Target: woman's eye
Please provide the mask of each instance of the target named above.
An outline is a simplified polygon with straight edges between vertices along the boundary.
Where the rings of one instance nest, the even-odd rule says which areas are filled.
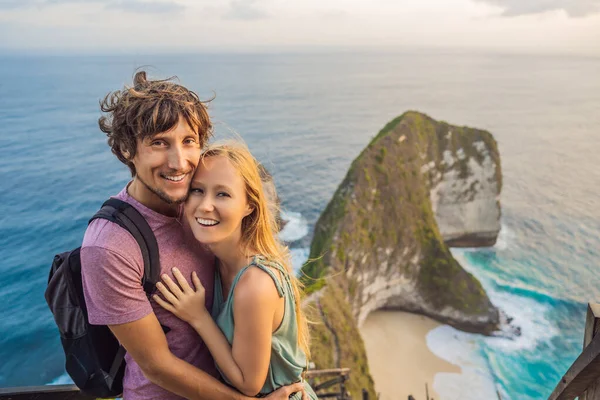
[[[217,196],[222,197],[230,197],[230,195],[228,193],[224,192],[219,192],[217,195]]]
[[[197,188],[191,188],[190,191],[192,193],[196,193],[201,194],[203,193],[203,189]]]

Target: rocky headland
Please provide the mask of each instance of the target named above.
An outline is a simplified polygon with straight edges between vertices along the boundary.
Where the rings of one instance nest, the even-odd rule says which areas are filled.
[[[500,158],[496,142],[490,132],[467,127],[454,126],[421,113],[409,111],[388,123],[353,162],[347,174],[316,224],[309,259],[302,269],[307,296],[305,302],[309,317],[315,324],[311,326],[313,361],[317,368],[350,367],[352,371],[348,389],[359,399],[361,388],[366,388],[376,398],[364,346],[358,328],[371,312],[383,309],[398,310],[421,314],[462,330],[489,335],[499,331],[503,316],[490,301],[479,281],[461,267],[449,251],[449,246],[472,247],[494,245],[500,228],[500,195],[502,184]]]

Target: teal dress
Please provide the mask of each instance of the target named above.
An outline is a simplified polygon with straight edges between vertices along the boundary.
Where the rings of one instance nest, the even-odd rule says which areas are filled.
[[[285,298],[284,314],[280,325],[272,336],[272,345],[271,358],[265,383],[257,397],[263,397],[282,386],[298,382],[302,379],[301,375],[308,363],[305,355],[298,345],[298,334],[295,305],[295,299],[288,272],[280,264],[267,261],[264,257],[258,255],[253,257],[249,265],[241,269],[235,277],[230,289],[228,298],[224,300],[219,269],[217,268],[215,274],[214,297],[213,301],[212,316],[230,344],[232,344],[234,333],[234,290],[240,278],[248,268],[253,267],[259,268],[268,274],[273,280],[278,292],[279,296]],[[311,400],[318,399],[311,387],[305,382],[306,392]],[[289,399],[301,400],[301,393],[297,393]],[[280,280],[274,270],[281,271],[282,283]],[[219,369],[224,380],[231,385],[231,384]]]

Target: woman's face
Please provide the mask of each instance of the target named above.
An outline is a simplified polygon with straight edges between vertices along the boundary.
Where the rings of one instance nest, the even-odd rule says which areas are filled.
[[[251,213],[252,209],[248,204],[245,185],[243,179],[226,156],[210,156],[201,161],[192,179],[189,196],[185,204],[185,215],[195,237],[200,242],[208,245],[230,241],[233,245],[237,245],[241,236],[241,223],[243,218]]]

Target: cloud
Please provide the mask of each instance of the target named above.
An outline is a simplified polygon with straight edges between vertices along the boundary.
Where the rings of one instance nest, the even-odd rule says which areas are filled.
[[[474,1],[482,2],[499,7],[503,9],[502,16],[513,16],[537,14],[553,11],[563,11],[571,17],[582,17],[600,12],[600,0],[476,0]]]
[[[112,0],[108,1],[96,0],[0,0],[0,9],[18,9],[34,7],[44,7],[62,4],[103,4],[107,10],[117,9],[129,12],[138,13],[157,14],[170,13],[182,11],[186,7],[172,0],[162,1],[121,0]]]
[[[173,13],[182,11],[186,8],[182,5],[172,1],[167,2],[161,1],[153,1],[149,2],[136,0],[115,0],[106,5],[106,9],[117,8],[129,12],[154,14]]]
[[[251,20],[256,20],[268,18],[270,15],[260,8],[255,5],[256,0],[232,0],[230,3],[230,8],[223,16],[224,19]]]

